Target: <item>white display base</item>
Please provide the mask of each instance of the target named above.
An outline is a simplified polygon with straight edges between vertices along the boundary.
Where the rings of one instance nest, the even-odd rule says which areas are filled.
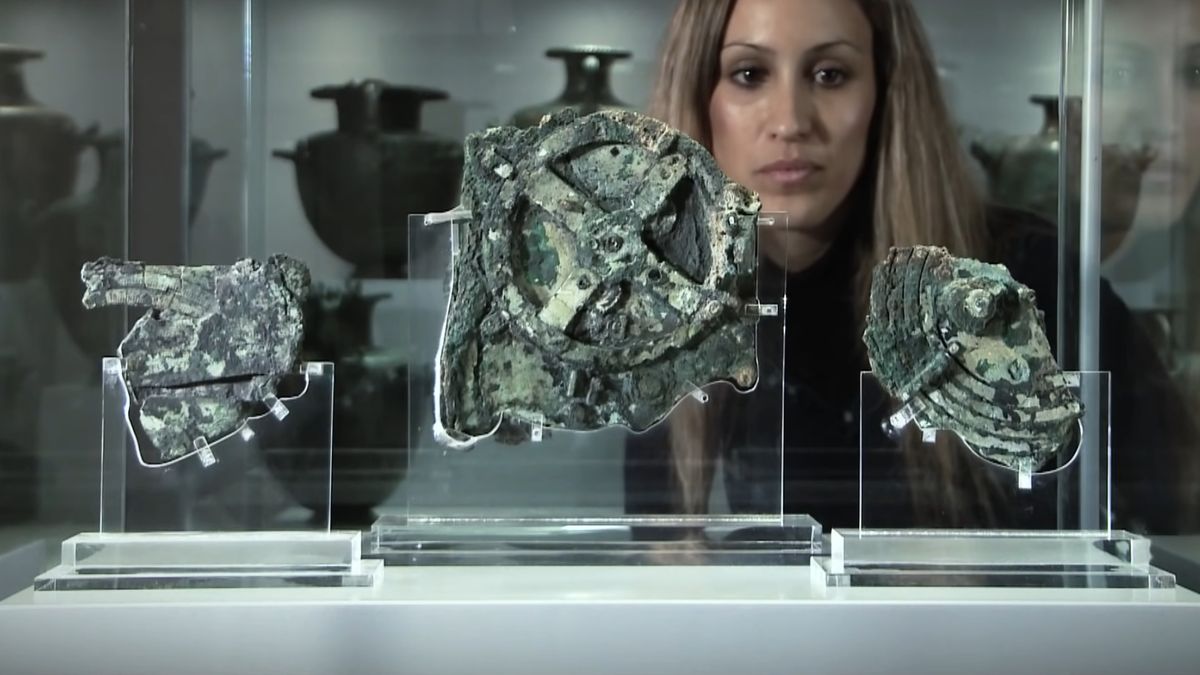
[[[506,517],[385,515],[376,521],[369,536],[368,556],[381,558],[391,565],[496,564],[590,565],[699,564],[808,564],[810,558],[821,551],[821,525],[807,515],[750,515],[567,517]]]
[[[374,587],[383,577],[382,561],[361,559],[361,535],[357,532],[234,532],[230,533],[86,533],[77,535],[62,542],[62,564],[35,578],[34,589],[40,591],[86,590],[121,590],[175,588],[261,588],[303,586],[328,587]]]
[[[934,586],[961,587],[1013,587],[1174,589],[1175,576],[1150,565],[1150,540],[1140,535],[1118,531],[857,530],[834,529],[831,533],[830,557],[818,559],[812,567],[812,581],[815,588]]]
[[[810,588],[805,569],[792,566],[698,566],[530,567],[428,566],[389,570],[379,589],[332,588],[244,590],[240,589],[43,593],[24,591],[0,603],[0,672],[24,675],[91,675],[248,673],[254,675],[539,674],[770,675],[862,675],[927,674],[1011,675],[1020,673],[1196,675],[1200,654],[1200,596],[1180,587],[1147,600],[1145,591],[1123,589],[967,588],[870,588],[838,590],[836,599]]]

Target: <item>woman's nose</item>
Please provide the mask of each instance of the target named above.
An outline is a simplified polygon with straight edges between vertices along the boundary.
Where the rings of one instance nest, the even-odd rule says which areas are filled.
[[[813,131],[815,111],[811,94],[802,87],[796,86],[777,86],[771,97],[769,131],[772,138],[784,141],[792,141],[801,140]]]

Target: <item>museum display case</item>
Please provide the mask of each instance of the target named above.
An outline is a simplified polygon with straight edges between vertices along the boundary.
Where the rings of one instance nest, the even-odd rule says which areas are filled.
[[[479,591],[479,602],[543,601],[588,604],[736,600],[826,608],[847,599],[960,602],[993,609],[1012,602],[1100,603],[1115,615],[1170,604],[1200,618],[1200,301],[1195,273],[1200,73],[1200,2],[1189,0],[911,0],[926,33],[967,178],[984,199],[987,248],[949,262],[930,252],[874,304],[871,268],[889,255],[834,237],[825,260],[797,268],[772,245],[800,222],[731,181],[705,146],[646,116],[676,0],[344,0],[0,0],[0,575],[0,625],[7,605],[48,611],[123,600],[215,603],[235,614],[238,601],[334,603],[347,613],[378,604],[424,611],[502,578],[524,591]],[[297,333],[260,308],[216,311],[241,329],[170,322],[197,313],[192,295],[150,308],[164,341],[140,355],[123,347],[146,308],[123,300],[85,309],[86,263],[103,258],[168,266],[181,277],[248,259],[264,265],[278,253],[300,262],[312,282],[296,298]],[[242,356],[296,339],[294,353],[228,426],[203,426],[211,400],[149,414],[143,408],[145,358],[191,374],[165,390],[238,388],[263,371],[228,373],[226,359],[187,361],[207,349]],[[619,580],[686,567],[687,586],[661,592]],[[187,284],[149,278],[146,288],[174,293]],[[829,276],[835,264],[862,264],[853,275]]]

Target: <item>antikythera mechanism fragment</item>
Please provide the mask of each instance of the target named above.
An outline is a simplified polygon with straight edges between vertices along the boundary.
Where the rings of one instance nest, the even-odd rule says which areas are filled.
[[[122,305],[150,308],[123,340],[118,352],[139,425],[154,447],[140,449],[147,464],[163,464],[191,452],[197,439],[215,442],[237,430],[251,416],[265,411],[263,401],[273,397],[280,378],[296,369],[303,332],[301,307],[309,287],[309,272],[301,262],[284,256],[273,256],[264,263],[246,259],[229,266],[162,266],[104,258],[84,265],[80,274],[85,286],[83,302],[87,308]]]
[[[497,128],[468,137],[462,198],[471,220],[457,225],[451,296],[438,354],[435,433],[441,442],[462,446],[499,430],[510,439],[524,436],[515,422],[587,431],[615,424],[642,431],[662,419],[683,396],[708,383],[725,380],[744,390],[756,384],[755,321],[747,319],[747,305],[754,302],[758,200],[754,194],[728,180],[702,145],[658,121],[628,111],[607,111],[582,117],[568,110],[547,117],[535,129]]]
[[[944,248],[920,246],[894,249],[873,273],[867,330],[864,336],[874,374],[891,395],[906,403],[912,417],[922,429],[951,429],[982,457],[1016,470],[1035,471],[1062,448],[1075,441],[1082,408],[1055,362],[1032,290],[1016,282],[1005,267],[952,256]]]

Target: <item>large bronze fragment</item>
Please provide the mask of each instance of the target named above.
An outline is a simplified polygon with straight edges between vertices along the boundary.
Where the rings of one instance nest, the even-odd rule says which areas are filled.
[[[874,374],[890,394],[905,403],[920,428],[952,430],[982,457],[1018,471],[1034,471],[1063,448],[1075,442],[1082,406],[1070,389],[1053,356],[1033,291],[1015,281],[1005,267],[952,256],[944,248],[920,246],[893,249],[873,272],[868,323],[864,338]]]
[[[85,286],[84,307],[125,305],[151,308],[135,324],[118,349],[138,424],[154,448],[139,448],[146,464],[163,464],[192,452],[197,438],[213,444],[239,429],[251,416],[265,412],[264,402],[275,396],[278,380],[296,369],[303,335],[302,304],[310,285],[308,269],[297,260],[277,254],[263,263],[247,259],[228,266],[158,266],[106,258],[84,264],[80,274]]]
[[[642,431],[662,419],[683,396],[708,383],[725,380],[744,390],[756,383],[755,322],[747,317],[747,305],[755,299],[757,196],[726,178],[707,151],[692,139],[657,121],[628,111],[607,111],[584,116],[568,110],[549,115],[535,129],[495,128],[467,138],[462,205],[472,213],[468,222],[457,224],[449,306],[438,352],[435,393],[435,435],[444,443],[463,446],[499,430],[509,440],[525,437],[518,422],[587,431],[615,424]]]

